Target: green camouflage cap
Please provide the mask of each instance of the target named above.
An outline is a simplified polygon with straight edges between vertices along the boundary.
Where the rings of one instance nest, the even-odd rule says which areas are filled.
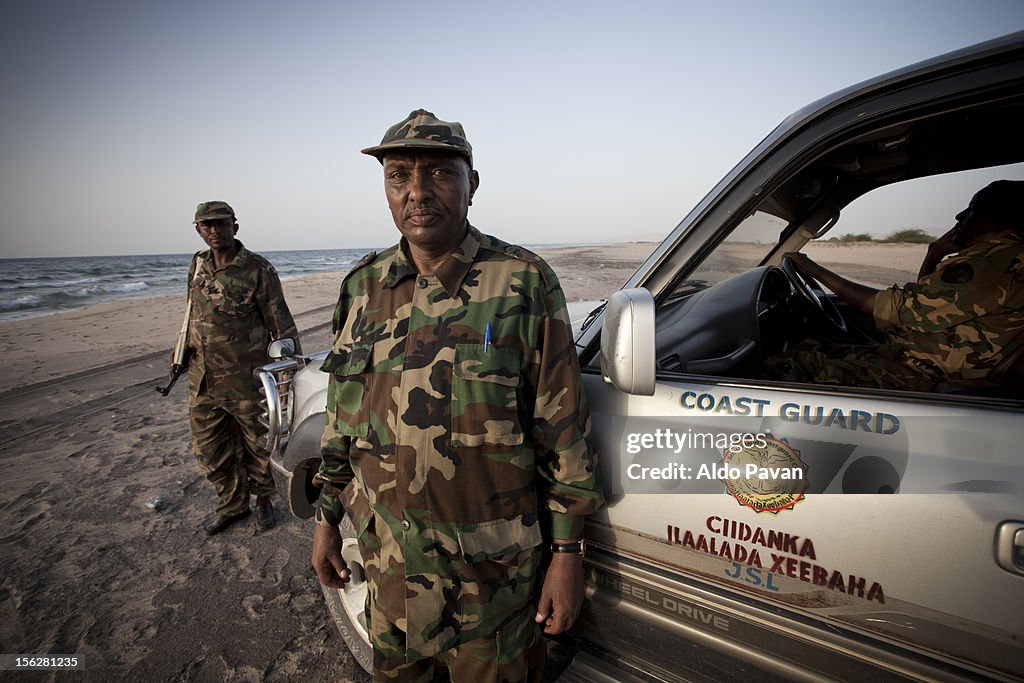
[[[409,114],[406,118],[388,129],[379,145],[362,149],[362,153],[374,156],[383,162],[383,154],[390,150],[401,149],[430,149],[457,153],[467,157],[471,168],[473,164],[472,148],[466,137],[461,123],[438,120],[433,113],[422,109],[417,109]]]
[[[235,214],[231,206],[225,202],[221,201],[208,201],[199,203],[195,211],[194,224],[206,220],[214,220],[224,218],[234,218]]]

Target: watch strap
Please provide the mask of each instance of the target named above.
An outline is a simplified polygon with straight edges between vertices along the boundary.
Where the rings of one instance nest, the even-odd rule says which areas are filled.
[[[550,543],[549,548],[550,552],[555,553],[570,553],[577,554],[581,556],[585,556],[586,544],[585,539],[581,539],[581,540],[569,543]]]

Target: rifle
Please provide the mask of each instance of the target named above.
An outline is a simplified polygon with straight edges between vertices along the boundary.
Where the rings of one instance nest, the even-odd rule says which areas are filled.
[[[189,326],[192,302],[190,289],[188,296],[184,319],[178,333],[173,353],[171,366],[168,376],[168,381],[165,387],[154,387],[161,395],[167,396],[181,375],[186,372],[191,358],[194,353],[194,349],[188,347]]]

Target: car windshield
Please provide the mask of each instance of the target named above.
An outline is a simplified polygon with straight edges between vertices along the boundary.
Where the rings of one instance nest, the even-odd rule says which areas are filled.
[[[756,211],[733,230],[730,234],[687,279],[676,288],[675,296],[685,295],[708,287],[759,265],[778,242],[780,236],[786,225],[787,221],[763,211]]]

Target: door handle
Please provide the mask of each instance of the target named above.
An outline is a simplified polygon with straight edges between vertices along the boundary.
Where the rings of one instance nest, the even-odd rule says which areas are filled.
[[[1020,575],[1024,575],[1024,522],[1004,522],[997,527],[995,543],[996,561],[1004,570]]]

